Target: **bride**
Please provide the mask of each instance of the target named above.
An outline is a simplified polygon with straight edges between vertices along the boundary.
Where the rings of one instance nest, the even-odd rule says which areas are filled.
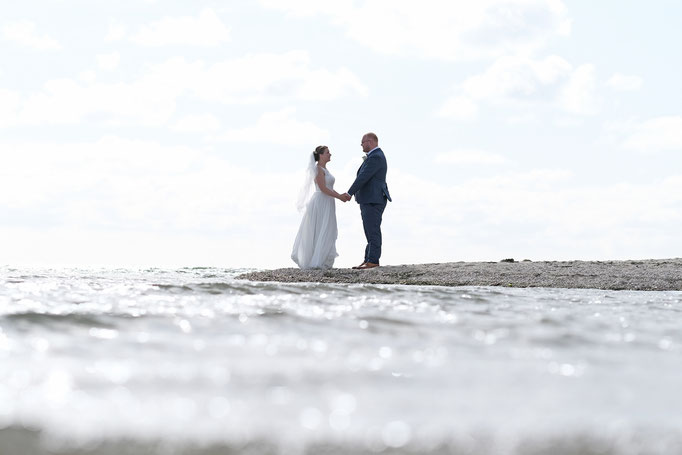
[[[299,198],[298,205],[299,210],[304,210],[303,217],[295,240],[291,257],[294,262],[302,269],[320,268],[327,269],[332,267],[337,254],[335,245],[338,234],[334,199],[344,200],[342,196],[333,189],[335,179],[325,167],[332,157],[328,147],[320,145],[310,156],[306,174],[306,179]]]

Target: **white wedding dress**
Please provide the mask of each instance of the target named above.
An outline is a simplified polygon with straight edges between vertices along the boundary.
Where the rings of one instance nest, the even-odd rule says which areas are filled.
[[[338,255],[335,246],[338,233],[335,209],[335,198],[323,193],[315,183],[315,189],[305,207],[304,214],[294,244],[291,259],[302,269],[310,269],[314,268],[327,269],[332,267],[335,259]],[[335,179],[327,169],[319,167],[325,174],[325,186],[332,190]]]

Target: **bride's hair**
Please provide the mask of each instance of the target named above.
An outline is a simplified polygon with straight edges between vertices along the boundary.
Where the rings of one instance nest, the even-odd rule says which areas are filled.
[[[313,153],[314,158],[317,163],[319,160],[320,155],[324,153],[328,148],[328,147],[324,145],[319,145],[321,146],[316,147]]]

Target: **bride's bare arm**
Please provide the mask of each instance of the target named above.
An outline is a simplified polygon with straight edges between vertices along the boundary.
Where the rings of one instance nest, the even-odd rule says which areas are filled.
[[[342,200],[341,195],[335,191],[330,189],[326,187],[325,180],[325,175],[323,170],[318,168],[318,173],[315,178],[315,182],[322,192],[332,197]]]

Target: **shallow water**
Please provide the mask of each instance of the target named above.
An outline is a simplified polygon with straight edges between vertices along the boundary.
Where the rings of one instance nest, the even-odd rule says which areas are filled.
[[[554,289],[252,283],[233,278],[244,270],[202,268],[173,270],[28,270],[0,268],[0,454],[60,453],[470,453],[474,454],[551,453],[682,453],[682,373],[682,292],[638,292]]]

